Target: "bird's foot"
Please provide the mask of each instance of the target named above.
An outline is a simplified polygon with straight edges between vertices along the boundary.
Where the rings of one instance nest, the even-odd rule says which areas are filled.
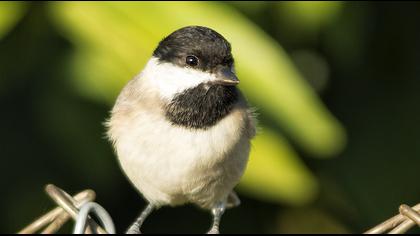
[[[208,234],[220,234],[219,229],[217,228],[211,228],[213,229],[209,229],[211,230],[206,233]]]

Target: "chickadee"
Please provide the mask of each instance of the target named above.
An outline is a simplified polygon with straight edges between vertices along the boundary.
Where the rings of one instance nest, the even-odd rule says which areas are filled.
[[[221,216],[227,207],[239,205],[239,200],[233,190],[243,174],[248,160],[251,139],[255,134],[255,118],[244,97],[236,86],[240,82],[235,74],[234,63],[229,42],[220,34],[209,28],[198,26],[188,26],[175,31],[160,42],[142,72],[129,82],[122,90],[112,110],[110,118],[107,123],[108,135],[114,146],[121,166],[127,177],[148,202],[147,207],[130,227],[126,233],[141,233],[140,228],[145,219],[153,210],[165,205],[175,206],[190,203],[211,211],[213,215],[213,225],[208,233],[218,233]]]

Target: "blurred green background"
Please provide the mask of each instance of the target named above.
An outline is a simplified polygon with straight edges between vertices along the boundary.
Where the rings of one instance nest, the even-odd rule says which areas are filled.
[[[159,40],[176,29],[188,25],[210,26],[231,41],[242,90],[259,113],[260,131],[253,144],[249,166],[237,190],[243,205],[225,212],[220,231],[227,233],[353,233],[362,232],[396,214],[399,204],[413,205],[420,202],[418,177],[420,162],[420,29],[420,3],[328,2],[154,2],[131,3],[69,2],[18,3],[0,2],[0,146],[1,164],[0,233],[14,233],[54,206],[43,190],[46,183],[53,183],[72,194],[88,188],[96,190],[98,203],[108,210],[115,222],[118,232],[123,232],[145,205],[144,201],[128,182],[120,170],[103,125],[117,95],[126,82],[140,72]],[[204,233],[210,227],[211,215],[190,205],[176,208],[163,208],[153,213],[144,224],[143,231],[147,233]],[[70,232],[72,225],[68,223],[62,232]]]

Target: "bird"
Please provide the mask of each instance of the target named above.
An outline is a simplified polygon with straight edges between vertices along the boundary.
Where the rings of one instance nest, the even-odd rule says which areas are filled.
[[[164,206],[172,207],[187,204],[192,204],[211,213],[214,220],[207,234],[217,234],[222,216],[226,209],[240,205],[240,201],[234,190],[245,171],[249,158],[251,141],[256,134],[257,121],[254,107],[250,106],[247,100],[238,87],[239,81],[235,71],[234,61],[230,43],[219,33],[209,27],[192,25],[175,30],[160,41],[142,70],[124,86],[117,98],[106,122],[108,137],[114,148],[121,169],[131,183],[146,201],[147,205],[140,215],[128,229],[127,234],[141,233],[141,226],[150,213]]]

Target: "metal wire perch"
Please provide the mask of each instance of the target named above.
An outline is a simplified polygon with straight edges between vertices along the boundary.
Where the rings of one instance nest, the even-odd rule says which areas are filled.
[[[73,233],[78,234],[85,233],[89,234],[96,233],[100,234],[115,233],[115,228],[111,218],[107,212],[98,204],[93,202],[96,195],[93,190],[85,190],[72,197],[63,190],[49,183],[45,188],[45,190],[52,200],[59,206],[39,218],[17,233],[22,234],[33,234],[43,229],[42,234],[51,234],[56,232],[71,218],[76,221]],[[97,224],[89,215],[90,212],[95,213],[99,221],[103,224],[104,228]]]
[[[89,189],[81,192],[72,197],[61,189],[51,184],[47,184],[45,190],[52,200],[59,206],[39,218],[17,233],[22,234],[28,234],[35,233],[43,229],[40,233],[47,234],[51,234],[57,232],[71,217],[76,223],[73,232],[75,234],[80,234],[84,233],[91,234],[106,234],[108,233],[115,234],[115,228],[112,219],[103,207],[93,201],[96,195],[94,191]],[[393,217],[365,232],[365,234],[381,234],[387,232],[390,234],[400,234],[405,233],[410,229],[416,225],[420,227],[420,203],[412,208],[404,204],[400,206],[399,211],[401,213]],[[98,219],[104,228],[97,224],[89,215],[90,212],[95,213]]]
[[[365,234],[382,234],[388,231],[389,234],[399,234],[406,233],[410,229],[416,225],[420,227],[420,203],[415,206],[411,208],[404,204],[399,207],[399,214],[391,218],[371,229],[365,232]]]

